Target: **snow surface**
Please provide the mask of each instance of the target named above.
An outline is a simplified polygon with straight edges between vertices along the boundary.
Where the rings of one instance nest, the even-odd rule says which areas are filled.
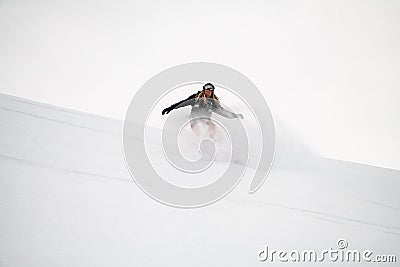
[[[322,250],[336,247],[336,240],[344,237],[349,243],[349,249],[370,250],[377,254],[394,254],[400,261],[400,195],[398,191],[400,184],[400,171],[318,157],[310,151],[281,123],[277,121],[277,150],[274,165],[264,185],[253,195],[248,194],[251,177],[245,176],[238,186],[226,197],[217,203],[199,209],[177,209],[160,204],[149,197],[139,189],[130,176],[124,161],[122,146],[122,122],[0,94],[0,266],[264,266],[280,266],[288,263],[258,261],[258,252],[267,245],[272,249]],[[369,263],[368,266],[395,266],[399,263],[377,264]],[[336,266],[341,264],[325,261],[325,265]],[[293,263],[308,267],[311,263]]]

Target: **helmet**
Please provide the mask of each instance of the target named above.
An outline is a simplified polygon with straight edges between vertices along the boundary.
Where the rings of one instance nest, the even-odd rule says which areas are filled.
[[[213,84],[209,83],[207,83],[203,86],[203,90],[209,90],[213,92],[215,88]]]

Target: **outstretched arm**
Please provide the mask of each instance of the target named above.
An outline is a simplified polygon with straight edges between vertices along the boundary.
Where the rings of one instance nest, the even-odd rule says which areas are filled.
[[[213,111],[218,114],[224,117],[231,119],[236,118],[243,119],[243,115],[241,114],[237,114],[229,111],[225,109],[221,106],[218,107],[213,110]]]
[[[167,108],[166,108],[162,111],[162,115],[167,114],[174,109],[177,109],[185,106],[192,105],[194,104],[195,98],[197,94],[193,94],[186,99],[180,101],[174,104]]]

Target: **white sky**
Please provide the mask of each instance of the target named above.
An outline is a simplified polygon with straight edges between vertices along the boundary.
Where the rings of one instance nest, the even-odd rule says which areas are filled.
[[[203,61],[220,63],[236,69],[251,79],[265,95],[274,116],[285,122],[305,143],[323,156],[392,168],[400,169],[400,104],[400,1],[222,1],[132,1],[34,1],[0,0],[0,92],[23,97],[55,105],[115,118],[122,119],[134,93],[144,82],[160,71],[172,66],[188,62]]]

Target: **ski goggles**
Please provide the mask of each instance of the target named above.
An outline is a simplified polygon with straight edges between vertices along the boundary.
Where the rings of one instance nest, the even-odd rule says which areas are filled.
[[[214,91],[214,86],[208,84],[204,86],[203,89],[206,90]]]

